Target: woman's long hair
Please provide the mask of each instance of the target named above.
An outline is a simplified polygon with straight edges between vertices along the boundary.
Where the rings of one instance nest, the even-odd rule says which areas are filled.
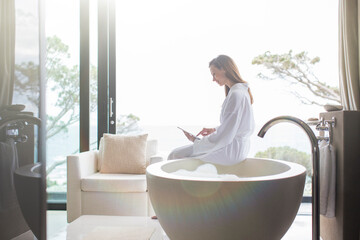
[[[233,82],[236,83],[247,83],[241,77],[238,69],[234,61],[229,57],[225,55],[220,55],[209,62],[209,67],[213,65],[214,66],[219,69],[221,69],[225,71],[225,76]],[[252,104],[253,102],[253,97],[249,87],[248,90],[250,98]],[[230,89],[225,84],[225,95],[227,96]]]

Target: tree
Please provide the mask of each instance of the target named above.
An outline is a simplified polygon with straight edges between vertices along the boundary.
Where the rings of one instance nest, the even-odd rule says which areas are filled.
[[[315,64],[319,63],[320,59],[319,57],[309,58],[306,52],[301,52],[294,55],[291,49],[288,53],[280,54],[273,54],[269,51],[252,59],[252,64],[264,66],[269,72],[265,74],[259,72],[258,77],[268,80],[282,79],[301,86],[305,88],[315,98],[311,99],[299,94],[297,91],[291,92],[305,104],[313,104],[321,106],[325,104],[323,100],[341,104],[339,88],[327,85],[324,81],[320,81],[313,72],[313,68]]]
[[[132,114],[128,114],[130,115],[120,115],[117,119],[117,126],[116,130],[117,134],[122,134],[130,132],[135,132],[139,130],[138,121],[140,120],[139,117],[136,116]]]
[[[55,36],[47,39],[47,59],[46,63],[47,87],[51,88],[52,93],[56,93],[57,97],[52,109],[53,114],[47,114],[47,139],[57,134],[62,131],[67,131],[67,127],[79,120],[78,108],[79,100],[79,74],[78,65],[68,67],[70,66],[65,65],[64,61],[70,58],[70,54],[68,52],[68,46],[63,43],[58,37]]]
[[[284,146],[280,147],[271,147],[266,150],[262,152],[257,152],[254,157],[265,158],[283,160],[291,162],[297,163],[304,166],[307,170],[307,176],[311,177],[312,173],[312,165],[311,158],[310,154],[308,154],[304,152],[298,151],[297,149],[291,148],[287,146]]]
[[[47,88],[51,88],[52,94],[46,98],[50,101],[55,101],[51,104],[54,106],[47,114],[47,139],[51,138],[59,133],[68,131],[68,127],[79,120],[79,92],[80,88],[79,79],[79,69],[78,65],[73,65],[69,63],[70,55],[68,45],[64,44],[58,36],[47,37],[47,58],[46,65],[47,83]],[[20,93],[24,96],[27,96],[27,100],[35,105],[39,105],[39,78],[38,74],[39,66],[31,62],[26,62],[15,66],[15,91]],[[118,133],[125,133],[129,131],[135,131],[139,118],[131,114],[128,116],[120,115],[117,120]],[[95,66],[91,65],[90,70],[90,111],[92,112],[96,110],[97,82],[97,71]]]
[[[15,65],[15,73],[14,92],[26,98],[28,102],[29,102],[37,106],[39,105],[39,67],[38,65],[33,63],[34,62],[23,62],[23,63]]]
[[[51,95],[47,95],[47,101],[51,101],[53,107],[47,114],[47,129],[46,138],[47,140],[55,136],[61,132],[67,132],[70,125],[79,121],[79,92],[80,88],[79,79],[79,66],[70,64],[70,55],[68,45],[64,44],[58,36],[47,37],[47,59],[45,64],[47,77],[46,87],[51,89]],[[24,62],[15,66],[15,78],[14,91],[25,98],[31,103],[38,107],[39,103],[39,65],[31,62]],[[138,131],[137,123],[140,119],[132,114],[129,115],[120,115],[117,120],[117,133],[126,133],[130,131]],[[90,112],[95,111],[97,102],[97,70],[95,66],[91,65],[90,70]],[[58,161],[53,161],[53,164],[47,168],[47,175],[58,166],[65,163],[65,158]],[[78,152],[77,148],[74,153]]]
[[[78,65],[70,66],[72,65],[66,63],[70,58],[69,50],[68,46],[61,41],[62,40],[56,36],[47,38],[47,55],[45,67],[46,67],[47,80],[46,84],[57,97],[51,94],[47,96],[48,101],[54,101],[52,111],[47,111],[47,133],[46,138],[48,139],[63,131],[67,131],[69,126],[79,120],[78,119],[79,91],[79,74]],[[39,103],[39,76],[38,74],[39,68],[38,64],[31,62],[24,62],[15,66],[15,79],[14,90],[23,96],[27,96],[27,101],[37,106]],[[96,90],[96,70],[94,66],[91,66],[91,97]],[[92,96],[90,105],[93,109],[97,99]]]

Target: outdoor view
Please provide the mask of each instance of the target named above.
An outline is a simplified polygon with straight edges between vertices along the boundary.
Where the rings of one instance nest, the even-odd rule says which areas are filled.
[[[290,115],[306,120],[311,117],[317,117],[326,103],[339,104],[337,48],[337,1],[313,1],[309,0],[297,1],[276,0],[236,1],[170,1],[160,0],[150,1],[141,0],[137,1],[116,1],[117,60],[117,134],[149,133],[149,138],[158,139],[159,150],[165,157],[173,148],[190,143],[176,127],[178,126],[197,134],[203,127],[214,127],[218,125],[221,107],[225,91],[213,82],[208,67],[209,61],[220,54],[230,55],[237,64],[243,78],[248,81],[254,97],[253,106],[256,124],[256,129],[252,139],[250,157],[257,156],[298,162],[311,169],[310,144],[305,134],[294,125],[279,125],[271,129],[263,139],[256,136],[259,129],[270,119],[282,115]],[[66,155],[79,152],[79,1],[50,0],[46,2],[47,67],[47,182],[50,201],[66,201]],[[96,148],[97,110],[97,70],[97,0],[92,0],[91,5],[90,49],[91,53],[91,148]],[[30,72],[38,63],[25,59],[17,63],[20,71],[31,79]],[[310,181],[304,195],[310,195]]]
[[[307,176],[311,176],[311,149],[309,140],[302,130],[291,124],[282,124],[271,129],[263,140],[255,135],[264,124],[272,118],[282,115],[291,115],[306,120],[311,117],[318,117],[319,113],[324,111],[322,105],[328,103],[339,103],[337,60],[337,3],[325,1],[283,1],[279,0],[249,1],[184,1],[172,2],[159,0],[145,1],[130,2],[118,1],[116,6],[117,50],[117,113],[132,118],[124,118],[141,131],[149,133],[149,137],[158,139],[160,151],[165,155],[174,148],[190,143],[181,131],[175,127],[179,126],[193,133],[197,133],[204,127],[214,127],[218,125],[221,107],[224,97],[224,90],[212,81],[208,66],[209,61],[221,54],[229,55],[237,63],[241,75],[250,85],[254,98],[253,104],[256,127],[249,156],[265,157],[299,162],[309,169]],[[305,194],[310,194],[310,177]]]
[[[39,63],[39,21],[37,5],[39,1],[35,0],[28,1],[24,0],[17,0],[15,5],[16,9],[16,36],[26,36],[23,38],[16,38],[15,46],[15,76],[14,89],[13,104],[22,104],[26,105],[25,111],[33,112],[35,116],[39,116],[39,71],[38,67]]]

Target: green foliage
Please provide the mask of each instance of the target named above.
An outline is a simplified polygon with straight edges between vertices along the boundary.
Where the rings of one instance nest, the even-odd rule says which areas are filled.
[[[257,65],[262,65],[269,69],[273,70],[273,73],[280,74],[285,74],[286,72],[281,70],[295,70],[294,73],[295,75],[300,77],[304,74],[301,68],[304,66],[314,65],[320,61],[320,57],[310,58],[308,57],[306,52],[301,52],[294,55],[291,49],[288,53],[280,54],[272,54],[268,51],[258,56],[253,59],[252,64]],[[308,68],[307,71],[311,71]]]
[[[312,58],[308,57],[307,52],[301,52],[294,55],[291,49],[288,53],[280,54],[273,54],[269,51],[256,57],[252,60],[252,64],[263,66],[269,72],[262,72],[258,74],[258,77],[266,80],[282,79],[298,85],[304,88],[307,92],[311,93],[313,97],[310,99],[303,94],[299,93],[298,89],[292,93],[305,104],[313,104],[322,106],[330,101],[339,104],[341,104],[339,88],[328,86],[325,81],[320,81],[314,73],[313,68],[316,64],[320,62],[320,58],[316,57]]]
[[[80,90],[79,71],[79,66],[72,64],[70,60],[71,56],[69,52],[69,46],[62,42],[60,38],[56,36],[52,36],[47,38],[46,74],[47,80],[46,84],[48,89],[51,89],[51,93],[47,95],[47,102],[51,104],[51,109],[47,108],[47,139],[53,137],[62,132],[67,132],[70,125],[79,121],[79,94]],[[24,62],[15,66],[15,77],[14,90],[25,98],[31,103],[37,106],[39,105],[39,65],[32,62]],[[121,115],[117,120],[117,133],[124,133],[137,130],[137,124],[139,118],[131,114],[127,116]],[[90,111],[95,111],[97,107],[97,70],[96,66],[90,65]],[[62,164],[66,161],[57,162],[55,161],[52,166],[48,167],[47,175],[57,166]],[[48,180],[48,185],[53,187],[57,185],[55,181]]]
[[[79,66],[70,64],[70,58],[69,47],[57,36],[47,37],[47,60],[45,65],[46,69],[47,83],[47,88],[51,88],[51,94],[47,94],[47,101],[52,103],[51,111],[48,111],[47,118],[47,140],[61,132],[67,132],[69,126],[74,123],[79,121],[79,93],[80,89],[79,74]],[[35,105],[39,105],[39,75],[39,66],[30,61],[16,66],[15,90],[29,99],[27,100]],[[129,131],[135,131],[137,127],[138,117],[131,114],[127,116],[121,115],[117,120],[117,125],[118,133],[125,133]],[[95,111],[97,107],[97,68],[91,64],[90,69],[90,111]]]
[[[57,181],[53,180],[52,181],[50,177],[47,177],[46,180],[47,187],[47,191],[48,193],[61,192],[66,192],[66,190],[67,182],[59,183]]]
[[[52,137],[61,132],[67,132],[69,126],[79,120],[79,92],[80,88],[79,83],[79,69],[78,65],[71,65],[69,62],[71,56],[69,52],[69,47],[60,40],[58,36],[47,37],[47,60],[45,65],[46,69],[47,83],[47,88],[51,88],[51,94],[47,95],[48,102],[51,102],[53,106],[47,115],[47,139]],[[39,105],[39,66],[31,62],[25,62],[15,66],[15,82],[14,86],[16,91],[20,94],[27,97],[28,101],[35,105]],[[95,66],[91,65],[90,70],[90,111],[96,110],[97,88],[97,70]]]
[[[56,100],[51,110],[52,114],[47,116],[47,139],[57,134],[62,131],[67,131],[67,127],[73,123],[78,121],[79,117],[79,111],[78,107],[79,103],[79,70],[77,65],[73,66],[69,66],[68,62],[70,58],[69,50],[68,46],[61,41],[62,40],[56,36],[47,38],[47,59],[46,63],[47,83],[47,87],[51,87],[52,94],[56,95]],[[49,99],[50,102],[53,99]]]
[[[117,119],[117,126],[116,124],[117,130],[117,134],[123,134],[131,132],[135,132],[139,130],[138,123],[139,119],[140,118],[132,114],[128,114],[130,115],[120,115]]]
[[[291,148],[288,146],[284,146],[280,147],[271,147],[266,150],[262,152],[256,152],[255,157],[272,159],[283,160],[300,164],[304,166],[306,168],[307,172],[307,176],[311,177],[312,173],[312,168],[311,155],[304,152],[298,151],[297,149]]]
[[[59,185],[56,183],[58,182],[51,180],[48,176],[46,180],[47,188],[54,186],[55,186]]]
[[[39,104],[39,67],[38,65],[33,63],[34,62],[23,62],[23,63],[15,65],[15,73],[14,88],[14,92],[16,92],[20,95],[27,98],[29,102],[33,103],[36,106],[40,105]]]

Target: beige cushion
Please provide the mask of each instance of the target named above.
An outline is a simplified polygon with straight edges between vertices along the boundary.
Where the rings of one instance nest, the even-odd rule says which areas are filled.
[[[144,174],[146,170],[146,153],[145,155],[148,134],[146,134],[135,136],[128,136],[108,134],[103,134],[103,151],[101,155],[102,161],[100,172],[103,173],[117,173],[140,174]]]
[[[146,174],[106,174],[96,173],[85,177],[81,179],[81,190],[86,192],[90,191],[99,192],[145,192],[147,188],[146,179]]]
[[[146,161],[147,167],[150,163],[150,158],[155,155],[157,154],[157,147],[158,143],[156,139],[150,139],[152,140],[147,140],[146,149]],[[103,137],[101,137],[99,146],[99,150],[97,156],[97,170],[100,171],[101,171],[101,167],[103,159]]]

